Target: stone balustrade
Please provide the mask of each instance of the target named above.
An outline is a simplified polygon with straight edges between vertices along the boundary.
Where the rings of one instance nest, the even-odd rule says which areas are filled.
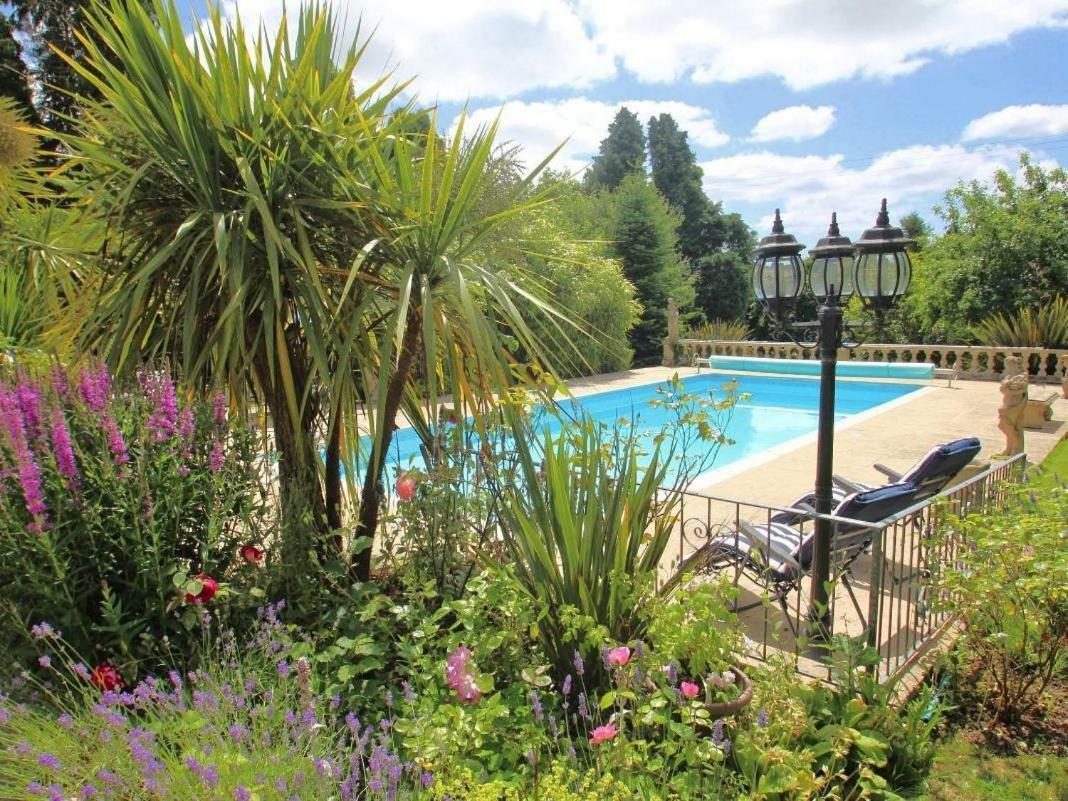
[[[1018,354],[1028,366],[1032,382],[1068,383],[1068,350],[1053,349],[920,344],[864,344],[839,349],[838,360],[910,363],[933,363],[936,367],[956,370],[960,378],[1001,380],[1004,376],[1006,357]],[[815,348],[806,348],[790,342],[704,340],[669,337],[664,342],[665,366],[692,365],[694,359],[715,355],[791,359],[818,359]]]

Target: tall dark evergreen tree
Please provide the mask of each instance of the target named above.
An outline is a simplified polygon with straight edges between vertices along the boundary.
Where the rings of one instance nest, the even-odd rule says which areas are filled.
[[[696,163],[696,157],[687,140],[687,133],[681,130],[670,114],[661,114],[650,119],[648,125],[648,141],[652,182],[671,206],[681,214],[682,219],[677,232],[679,254],[693,262],[710,251],[709,226],[712,207],[701,186],[702,170]]]
[[[667,298],[672,297],[685,309],[693,300],[693,289],[680,269],[675,247],[675,230],[677,219],[655,188],[640,175],[631,175],[624,179],[617,192],[614,218],[610,237],[613,242],[614,255],[621,260],[625,275],[635,287],[637,299],[644,307],[640,319],[630,335],[636,367],[659,363],[663,339],[667,334],[666,315]]]
[[[32,103],[32,96],[26,77],[26,66],[22,58],[22,46],[14,37],[14,29],[11,19],[6,15],[0,12],[0,96],[15,98],[27,120],[36,121],[36,113]]]
[[[58,53],[56,49],[80,61],[84,56],[84,49],[75,35],[75,31],[85,29],[85,10],[90,4],[84,0],[11,0],[13,18],[19,29],[29,39],[28,60],[33,66],[33,75],[36,85],[36,107],[42,123],[56,132],[69,132],[73,126],[69,119],[77,115],[78,107],[72,96],[75,92],[90,97],[96,94],[94,88],[82,79]]]
[[[600,144],[599,154],[593,160],[585,175],[585,186],[589,189],[617,189],[627,175],[635,173],[644,174],[646,139],[642,126],[637,116],[625,107],[621,107],[608,130],[608,135]]]
[[[740,318],[744,314],[750,297],[747,263],[754,241],[752,232],[738,214],[724,214],[719,203],[709,201],[702,187],[702,171],[687,140],[687,135],[668,113],[649,119],[649,150],[653,183],[668,202],[681,216],[677,237],[679,255],[688,260],[694,269],[697,308],[707,320]]]

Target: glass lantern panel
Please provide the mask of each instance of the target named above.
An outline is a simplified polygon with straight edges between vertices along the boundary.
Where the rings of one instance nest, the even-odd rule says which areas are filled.
[[[779,278],[778,297],[783,298],[794,298],[799,294],[801,287],[801,271],[799,265],[799,261],[796,256],[779,256],[777,269]]]
[[[861,297],[868,298],[877,297],[880,293],[880,272],[879,268],[880,260],[880,253],[865,253],[861,255],[857,261],[855,275],[856,283],[855,290]]]

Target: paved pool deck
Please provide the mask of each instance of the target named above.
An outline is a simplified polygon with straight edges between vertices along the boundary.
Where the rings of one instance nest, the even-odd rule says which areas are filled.
[[[863,483],[883,484],[886,477],[872,468],[875,461],[904,472],[936,444],[964,436],[978,436],[983,446],[977,462],[985,462],[1004,448],[1005,440],[997,426],[1001,394],[997,381],[956,380],[948,387],[946,380],[898,382],[919,384],[923,389],[864,413],[850,417],[836,425],[834,472]],[[813,487],[816,457],[816,433],[812,433],[698,478],[690,490],[771,505],[784,505]],[[576,396],[664,381],[677,372],[683,378],[698,373],[696,368],[651,367],[569,381],[568,385]],[[1032,387],[1033,395],[1058,393],[1053,405],[1053,420],[1040,429],[1026,429],[1025,446],[1029,463],[1039,463],[1068,432],[1068,399],[1062,398],[1059,385],[1043,384]]]

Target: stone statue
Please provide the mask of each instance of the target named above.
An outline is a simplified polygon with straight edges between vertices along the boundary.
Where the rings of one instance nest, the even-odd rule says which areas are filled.
[[[1006,376],[1001,382],[1002,403],[998,411],[998,427],[1006,438],[1006,447],[1000,456],[1010,456],[1023,452],[1024,448],[1023,422],[1027,407],[1028,385],[1026,373]]]
[[[1059,356],[1058,365],[1061,371],[1063,381],[1062,382],[1062,394],[1064,398],[1068,398],[1068,354],[1063,354]]]
[[[675,346],[679,338],[679,313],[677,305],[674,298],[669,297],[667,303],[667,322],[668,332],[667,336],[663,341],[663,351],[662,362],[663,366],[668,367],[675,366]]]
[[[1020,375],[1024,376],[1025,381],[1028,380],[1028,372],[1024,365],[1024,362],[1021,355],[1017,353],[1013,353],[1005,358],[1004,367],[1004,373],[1005,377],[1010,377]]]

